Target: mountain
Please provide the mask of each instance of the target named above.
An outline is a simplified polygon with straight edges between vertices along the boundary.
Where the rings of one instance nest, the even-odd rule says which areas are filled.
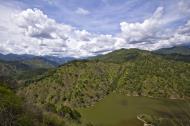
[[[30,64],[29,66],[28,64],[17,61],[1,61],[0,59],[0,83],[2,83],[8,85],[10,86],[8,87],[14,88],[14,89],[18,87],[20,82],[27,80],[27,81],[36,77],[39,75],[40,75],[46,72],[49,69],[42,67],[35,67]]]
[[[76,59],[72,57],[64,57],[48,56],[38,56],[23,54],[24,55],[13,54],[9,54],[3,55],[5,54],[0,54],[0,60],[7,61],[26,61],[35,60],[37,59],[42,60],[46,62],[49,62],[51,65],[52,63],[56,65],[60,65],[72,60]]]
[[[49,56],[46,56],[42,57],[50,61],[55,62],[59,65],[61,65],[68,62],[76,59],[77,58],[71,57],[61,57]]]
[[[26,60],[19,61],[22,62],[22,63],[34,68],[45,68],[45,69],[57,67],[59,64],[58,63],[51,60],[45,59],[47,58],[38,57],[34,57],[34,58]]]
[[[34,103],[40,106],[44,106],[46,104],[53,104],[56,108],[61,104],[71,107],[86,107],[92,105],[109,94],[113,92],[117,92],[122,93],[127,95],[138,96],[159,97],[181,99],[190,99],[190,77],[190,64],[184,62],[167,59],[160,55],[155,54],[151,52],[135,49],[121,49],[108,54],[96,57],[89,60],[72,61],[63,65],[59,67],[53,72],[47,76],[22,89],[18,93],[19,95],[26,98],[26,101]]]
[[[153,52],[162,56],[167,59],[169,59],[177,61],[189,62],[190,64],[190,48],[187,46],[177,46],[179,47],[165,48],[154,51]]]
[[[153,52],[156,52],[154,53],[163,54],[171,54],[186,55],[190,55],[190,48],[187,46],[174,46],[176,47],[166,48],[159,49]]]
[[[36,56],[24,54],[22,55],[13,54],[9,54],[3,55],[5,54],[0,54],[0,60],[9,61],[18,61],[31,59],[35,57]]]
[[[69,61],[75,59],[70,57],[62,58],[50,56],[43,56],[23,55],[11,54],[3,55],[5,54],[0,54],[0,82],[5,84],[14,89],[22,86],[27,84],[27,83],[31,82],[35,79],[37,79],[41,76],[47,75],[43,74],[49,70],[49,69],[53,69],[61,64],[63,64]]]
[[[147,55],[151,53],[151,52],[143,50],[137,49],[133,48],[135,49],[122,49],[114,51],[105,55],[101,55],[94,57],[90,58],[90,60],[102,61],[105,62],[120,63],[126,62],[129,61],[135,60],[140,57],[142,57],[139,55]]]

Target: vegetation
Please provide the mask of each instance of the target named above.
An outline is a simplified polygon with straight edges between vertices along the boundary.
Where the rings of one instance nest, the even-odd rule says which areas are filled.
[[[17,61],[0,61],[0,83],[5,84],[13,89],[16,89],[24,85],[25,85],[26,82],[33,80],[40,77],[37,76],[41,75],[49,69],[52,67],[44,66],[45,67],[40,66],[45,63],[41,63],[41,65],[39,63],[40,61],[39,62],[33,61],[37,63],[32,63],[32,61],[27,61],[24,63],[23,63],[24,61],[21,62]],[[40,65],[38,67],[36,64],[38,64]]]
[[[20,98],[19,98],[10,90],[2,86],[0,86],[0,125],[3,126],[39,126],[39,122],[34,121],[38,118],[34,118],[35,114],[33,113],[28,113],[28,110],[25,109],[22,102]]]
[[[139,96],[139,102],[135,101],[133,105],[138,104],[149,104],[148,101],[152,104],[156,103],[155,105],[158,109],[144,111],[137,110],[143,113],[138,113],[132,107],[128,115],[123,113],[128,105],[128,100],[121,101],[120,107],[114,105],[114,103],[110,102],[113,106],[113,107],[107,104],[101,110],[106,112],[97,118],[102,117],[102,120],[106,120],[103,115],[110,117],[114,115],[107,111],[107,107],[111,113],[113,109],[114,109],[122,113],[115,114],[113,118],[107,118],[110,120],[110,125],[118,122],[111,122],[114,121],[119,121],[127,119],[131,125],[138,125],[143,123],[137,120],[136,116],[140,114],[146,115],[146,119],[152,124],[156,125],[162,123],[171,124],[168,122],[174,122],[178,124],[176,120],[181,120],[181,118],[177,118],[173,121],[173,117],[178,110],[176,109],[171,109],[172,117],[168,116],[166,117],[161,114],[155,113],[164,108],[160,104],[168,101],[162,99],[166,98],[171,99],[189,100],[190,98],[190,63],[186,60],[185,55],[182,59],[167,55],[162,55],[147,51],[135,49],[121,49],[111,53],[91,58],[87,60],[76,60],[67,63],[54,69],[48,64],[41,64],[41,60],[38,59],[30,61],[15,62],[1,61],[0,64],[0,81],[5,85],[14,89],[16,89],[20,100],[19,105],[22,110],[26,111],[25,116],[20,120],[23,124],[28,119],[32,119],[30,124],[37,123],[32,125],[55,126],[65,126],[69,125],[74,126],[90,126],[98,124],[100,123],[93,113],[96,113],[97,109],[88,112],[93,114],[86,117],[86,110],[91,109],[99,103],[98,101],[106,102],[106,96],[111,97],[114,101],[127,96]],[[142,102],[141,98],[146,101],[144,96],[156,98],[160,98],[157,100],[149,100],[146,102]],[[184,101],[179,101],[179,103],[184,103],[185,108],[188,108]],[[189,119],[189,115],[185,113],[184,117]],[[172,104],[178,103],[178,100],[174,102],[169,106],[173,106]],[[99,121],[104,124],[109,125],[107,122]],[[125,114],[124,119],[119,115]],[[32,106],[33,110],[27,109]],[[182,111],[181,106],[178,111]],[[168,112],[164,111],[166,115],[168,115]],[[16,121],[19,116],[16,115]],[[113,94],[118,94],[115,96],[111,95]],[[19,112],[23,115],[23,111]],[[137,98],[133,97],[134,101]],[[13,96],[17,97],[14,93]],[[94,121],[91,117],[95,119]]]
[[[42,68],[46,69],[53,68],[59,65],[58,64],[58,63],[48,60],[44,58],[32,58],[34,59],[24,60],[21,62],[33,68]]]
[[[190,77],[190,64],[182,62],[177,62],[172,60],[168,60],[158,55],[153,54],[149,52],[135,49],[127,50],[122,49],[111,53],[104,56],[98,57],[89,61],[74,61],[66,64],[60,67],[53,73],[49,76],[42,79],[19,91],[20,96],[23,96],[31,102],[36,104],[42,106],[47,103],[53,104],[57,107],[61,105],[72,107],[84,107],[92,105],[107,95],[114,91],[121,92],[125,94],[138,96],[161,97],[173,98],[182,99],[188,99],[190,96]]]
[[[80,120],[81,116],[77,111],[65,106],[61,106],[58,110],[55,110],[53,105],[50,104],[45,106],[47,111],[41,111],[43,110],[31,104],[27,104],[22,101],[22,99],[17,96],[9,89],[1,85],[0,88],[0,126],[67,126],[72,123],[76,123],[76,124],[80,123]],[[53,113],[56,111],[58,114]]]

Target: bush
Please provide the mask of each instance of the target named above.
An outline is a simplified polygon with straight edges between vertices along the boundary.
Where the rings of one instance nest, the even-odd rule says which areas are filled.
[[[55,105],[51,104],[52,103],[48,103],[44,105],[46,111],[50,112],[54,112],[55,113],[56,112],[56,108]]]
[[[59,108],[57,112],[60,116],[65,117],[69,119],[70,119],[80,122],[81,115],[80,114],[80,113],[75,110],[72,110],[70,107],[66,106],[61,106],[60,110]]]

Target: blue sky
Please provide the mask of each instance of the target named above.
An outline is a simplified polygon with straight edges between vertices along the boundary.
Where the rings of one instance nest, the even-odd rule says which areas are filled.
[[[33,53],[38,55],[73,55],[80,54],[80,56],[96,55],[96,52],[104,52],[105,49],[110,51],[121,48],[138,48],[152,50],[164,47],[169,47],[182,44],[189,44],[189,33],[187,33],[189,26],[188,22],[190,19],[190,0],[5,0],[0,0],[0,17],[1,15],[0,25],[1,41],[7,41],[1,44],[1,47],[5,46],[10,48],[4,49],[0,49],[1,52],[10,53],[20,52],[21,53],[32,53],[32,49],[36,46],[40,49],[45,50],[39,53]],[[15,44],[20,42],[14,40],[14,37],[22,39],[21,41],[30,41],[28,42],[22,43],[23,47],[28,47],[22,52],[23,48]],[[15,27],[15,31],[5,26],[5,21],[14,27]],[[49,48],[54,43],[59,43],[55,48]],[[15,36],[7,37],[11,32],[15,32]],[[69,27],[71,30],[67,34],[65,27]],[[86,48],[91,46],[92,50],[86,49]],[[12,19],[13,15],[16,15],[13,21]],[[58,31],[65,33],[60,35]],[[45,23],[50,25],[42,25]],[[16,45],[11,47],[9,47],[10,45]],[[6,15],[11,15],[10,18]],[[53,24],[51,20],[55,21]],[[7,30],[2,31],[3,28]],[[47,51],[49,53],[43,53]],[[47,36],[52,36],[48,38]],[[60,46],[60,44],[65,46]]]
[[[165,7],[166,10],[170,11],[175,8],[173,8],[173,3],[176,3],[180,0],[31,0],[7,0],[2,3],[5,4],[9,4],[13,6],[17,6],[17,7],[22,9],[33,8],[37,8],[41,10],[47,15],[51,18],[55,19],[57,22],[69,24],[78,28],[87,30],[91,32],[101,33],[108,34],[112,34],[116,33],[120,30],[119,25],[119,23],[123,21],[132,22],[141,22],[145,20],[146,18],[150,17],[157,7],[161,6]],[[78,14],[75,12],[78,8],[82,8],[87,11],[90,13],[86,15]],[[174,22],[177,23],[173,25],[180,25],[180,22]],[[184,23],[182,18],[181,22]],[[189,16],[185,18],[189,18],[190,16]]]

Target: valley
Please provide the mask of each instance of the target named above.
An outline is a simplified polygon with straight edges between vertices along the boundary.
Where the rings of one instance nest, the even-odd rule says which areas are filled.
[[[143,125],[142,121],[138,120],[137,117],[138,116],[142,114],[145,114],[150,116],[154,116],[154,118],[147,121],[148,122],[149,121],[153,123],[153,125],[166,126],[179,125],[183,125],[188,126],[190,119],[189,121],[190,113],[190,102],[185,100],[171,100],[163,98],[156,98],[158,99],[153,98],[133,96],[129,96],[121,94],[113,93],[108,96],[104,99],[97,103],[95,105],[88,108],[80,109],[79,110],[82,116],[82,121],[83,119],[85,123],[86,122],[94,124],[98,126],[143,126]]]

